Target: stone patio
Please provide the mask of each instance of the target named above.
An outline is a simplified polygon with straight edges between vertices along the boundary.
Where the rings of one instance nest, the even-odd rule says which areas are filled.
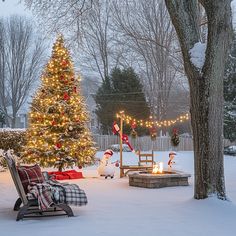
[[[164,187],[181,186],[189,186],[188,179],[192,175],[183,172],[177,171],[170,172],[164,171],[162,172],[164,173],[154,174],[146,172],[137,172],[131,173],[127,176],[129,176],[129,185],[131,186],[147,188],[160,188]]]

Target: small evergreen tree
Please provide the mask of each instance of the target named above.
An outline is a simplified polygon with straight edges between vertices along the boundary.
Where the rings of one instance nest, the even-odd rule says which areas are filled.
[[[41,166],[46,167],[54,166],[61,170],[70,166],[75,163],[80,166],[87,165],[93,163],[95,151],[90,133],[87,127],[88,115],[85,109],[85,105],[83,99],[79,93],[79,79],[75,77],[73,66],[69,52],[65,47],[63,38],[60,35],[54,44],[51,58],[46,66],[45,70],[42,77],[42,84],[32,102],[31,107],[31,111],[29,115],[30,120],[29,127],[26,138],[27,142],[24,148],[23,159],[26,163],[40,163]]]
[[[112,129],[112,124],[116,117],[115,116],[119,111],[124,110],[128,114],[133,117],[137,119],[147,119],[150,114],[150,110],[148,105],[144,94],[142,90],[142,85],[138,76],[132,68],[122,69],[116,68],[112,70],[112,71],[109,77],[104,80],[96,95],[95,100],[97,104],[97,108],[96,113],[101,124],[103,134],[111,133]],[[131,132],[131,128],[128,126],[124,126],[124,132],[129,134]],[[147,131],[139,128],[138,133],[140,135]]]
[[[224,82],[224,101],[225,99],[224,108],[224,137],[232,141],[236,140],[236,88],[236,39],[234,35],[234,38],[231,51],[226,67]]]

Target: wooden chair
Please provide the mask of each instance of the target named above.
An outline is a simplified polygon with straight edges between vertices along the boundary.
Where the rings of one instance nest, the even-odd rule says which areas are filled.
[[[141,151],[138,151],[139,161],[139,166],[144,166],[151,167],[149,166],[153,167],[154,161],[154,154],[153,149],[151,153],[141,153]]]
[[[153,150],[151,153],[141,153],[141,151],[138,151],[139,160],[138,165],[121,165],[120,168],[120,177],[124,177],[125,176],[131,171],[141,171],[146,170],[144,171],[152,170],[154,163],[154,154]]]
[[[16,218],[16,221],[19,221],[20,219],[32,217],[53,216],[59,216],[66,215],[70,217],[74,216],[72,209],[66,204],[56,204],[56,203],[46,211],[39,210],[37,198],[36,200],[28,200],[26,195],[22,184],[16,168],[15,161],[10,151],[9,151],[5,153],[4,152],[3,157],[6,161],[10,171],[10,173],[14,183],[19,196],[14,206],[14,211],[19,211]],[[23,205],[22,207],[20,206]]]

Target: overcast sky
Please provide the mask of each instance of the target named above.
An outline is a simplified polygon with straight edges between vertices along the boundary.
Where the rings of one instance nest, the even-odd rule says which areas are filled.
[[[19,3],[19,0],[6,0],[3,2],[0,0],[0,16],[9,16],[13,14],[17,14],[21,15],[32,16],[32,15],[29,10],[26,10],[24,5],[22,4],[24,3]]]

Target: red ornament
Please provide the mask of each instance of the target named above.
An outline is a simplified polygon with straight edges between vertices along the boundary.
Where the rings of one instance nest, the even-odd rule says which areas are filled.
[[[82,169],[82,166],[80,165],[77,167],[80,169]]]
[[[178,134],[178,129],[177,128],[173,128],[173,134]]]
[[[74,92],[77,93],[77,88],[76,85],[73,89]]]
[[[51,124],[52,126],[56,125],[56,121],[54,119]]]
[[[60,80],[64,80],[65,77],[64,76],[60,76]]]
[[[56,147],[59,148],[63,147],[62,146],[62,144],[60,143],[56,143]]]
[[[119,167],[119,162],[116,162],[115,165],[117,167]]]
[[[132,121],[131,126],[132,129],[135,129],[137,126],[135,121]]]
[[[63,59],[62,64],[63,66],[67,66],[68,65],[68,61],[64,60]]]
[[[64,93],[63,98],[65,100],[69,100],[70,98],[71,97],[67,94],[69,93]]]

